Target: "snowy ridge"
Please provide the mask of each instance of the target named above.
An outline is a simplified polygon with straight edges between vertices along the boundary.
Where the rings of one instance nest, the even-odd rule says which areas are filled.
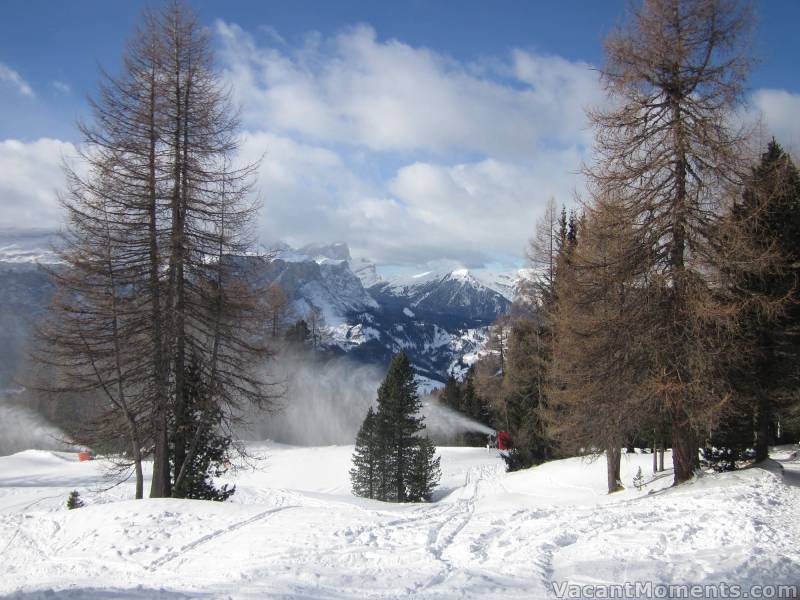
[[[509,310],[515,275],[507,274],[502,277],[465,269],[429,272],[405,279],[384,280],[373,262],[352,259],[346,242],[331,244],[312,244],[296,249],[280,243],[267,254],[271,257],[266,263],[254,256],[229,257],[241,264],[242,270],[265,287],[277,282],[288,296],[295,318],[309,318],[313,310],[320,310],[328,335],[323,344],[330,351],[349,356],[357,361],[386,367],[395,352],[405,348],[421,378],[441,386],[449,373],[463,373],[480,351],[479,345],[486,336],[475,335]],[[0,260],[0,335],[4,352],[0,354],[0,388],[8,385],[24,353],[25,342],[30,333],[20,315],[35,317],[47,308],[52,288],[46,272],[38,268],[34,260],[45,260],[51,234],[35,233],[0,236],[0,247],[11,262]]]
[[[356,271],[366,288],[382,285],[384,291],[398,296],[409,295],[414,289],[434,283],[441,283],[452,281],[482,289],[490,290],[499,294],[511,303],[519,291],[520,283],[533,277],[532,269],[523,268],[505,272],[494,271],[487,269],[467,269],[461,268],[453,270],[435,271],[427,271],[408,276],[398,276],[387,280],[378,275],[374,264],[367,262],[360,264],[360,270]]]
[[[57,264],[59,259],[52,249],[57,240],[55,232],[43,230],[22,231],[0,228],[0,262],[19,265],[30,264]]]

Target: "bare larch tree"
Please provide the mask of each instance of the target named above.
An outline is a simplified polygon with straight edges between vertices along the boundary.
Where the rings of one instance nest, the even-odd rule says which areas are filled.
[[[261,377],[263,362],[271,354],[265,344],[267,323],[251,271],[261,263],[252,253],[251,225],[258,207],[252,192],[256,164],[243,164],[237,158],[239,147],[237,114],[213,62],[209,36],[186,5],[176,0],[157,13],[146,12],[142,27],[129,44],[120,76],[104,75],[98,96],[92,101],[93,120],[81,125],[83,168],[67,169],[69,188],[63,199],[69,218],[63,273],[58,278],[61,302],[55,305],[49,335],[58,341],[50,353],[94,367],[99,349],[110,347],[114,352],[102,352],[93,380],[90,372],[82,381],[84,388],[105,389],[115,384],[112,406],[125,415],[124,396],[138,430],[137,450],[152,450],[154,463],[150,497],[186,496],[187,471],[211,427],[231,427],[246,404],[270,405],[272,387]],[[192,390],[204,390],[199,409],[187,410],[187,374],[192,368]]]
[[[730,202],[741,179],[744,135],[731,127],[731,116],[742,100],[743,83],[749,64],[745,38],[751,23],[749,8],[736,0],[645,0],[639,8],[633,10],[626,26],[612,33],[605,42],[607,63],[600,73],[609,97],[609,107],[589,113],[596,131],[595,164],[586,170],[594,193],[619,200],[650,250],[642,255],[648,264],[650,284],[662,289],[662,301],[651,304],[647,321],[652,325],[651,382],[659,391],[661,407],[672,423],[672,445],[676,484],[689,479],[698,463],[699,440],[726,396],[716,358],[723,329],[714,320],[731,314],[715,300],[713,275],[719,255],[714,234],[722,206]]]

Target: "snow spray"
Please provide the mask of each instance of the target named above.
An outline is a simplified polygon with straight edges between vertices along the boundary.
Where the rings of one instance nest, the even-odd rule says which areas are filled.
[[[64,434],[58,429],[47,423],[40,416],[28,409],[8,403],[5,398],[0,397],[0,455],[6,455],[28,449],[57,450],[66,448],[60,440],[64,439]]]
[[[460,433],[476,432],[488,435],[496,433],[493,429],[458,412],[442,404],[433,397],[429,396],[422,399],[422,414],[424,415],[427,433],[434,438],[439,437],[450,439]]]
[[[255,409],[249,410],[245,417],[248,425],[237,433],[244,439],[255,440],[270,439],[282,443],[308,445],[352,444],[369,406],[374,403],[383,374],[381,369],[373,366],[356,364],[348,359],[339,359],[324,361],[284,351],[269,365],[268,380],[280,382],[284,390],[284,397],[277,400],[276,411],[266,414]]]
[[[375,405],[378,389],[385,374],[384,370],[376,366],[358,364],[346,358],[324,361],[312,359],[285,351],[270,366],[269,379],[283,383],[285,394],[277,403],[277,411],[267,414],[251,408],[245,416],[246,426],[237,432],[242,439],[253,440],[269,439],[287,444],[312,445],[352,444],[369,407]],[[470,432],[493,433],[492,429],[441,404],[433,396],[422,397],[422,414],[425,418],[426,433],[434,439],[452,439],[456,434]]]

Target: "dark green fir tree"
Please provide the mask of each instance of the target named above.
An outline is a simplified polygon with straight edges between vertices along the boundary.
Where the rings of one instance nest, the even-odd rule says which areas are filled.
[[[779,418],[788,422],[796,409],[800,354],[800,174],[790,158],[776,141],[772,140],[749,178],[742,198],[733,209],[733,217],[756,250],[755,255],[768,256],[767,267],[743,274],[734,281],[735,293],[745,298],[752,307],[742,327],[742,333],[750,349],[732,369],[735,390],[738,396],[749,400],[750,406],[739,412],[744,416],[750,415],[754,424],[749,431],[734,416],[723,422],[716,435],[728,443],[725,447],[737,454],[742,447],[753,447],[756,461],[767,459],[769,445],[775,442]]]
[[[422,406],[418,394],[414,370],[405,352],[401,352],[393,358],[385,378],[378,391],[378,421],[383,444],[386,450],[387,488],[385,500],[406,501],[406,489],[413,458],[418,442],[417,434],[424,428],[419,412]]]
[[[415,502],[428,502],[441,477],[440,458],[435,455],[435,446],[428,437],[419,438],[418,446],[414,454],[408,484],[408,500]]]
[[[433,456],[435,448],[418,435],[424,428],[423,419],[419,414],[422,405],[418,395],[414,371],[405,353],[401,351],[391,362],[387,374],[378,391],[377,411],[369,411],[358,434],[351,473],[353,492],[357,495],[393,502],[415,501],[429,497],[432,490],[438,480],[438,461]],[[428,470],[421,468],[423,463],[429,466]]]
[[[68,509],[71,510],[83,507],[84,503],[80,497],[79,493],[76,489],[70,492],[66,505]]]
[[[373,499],[379,497],[380,485],[381,447],[379,442],[377,417],[372,407],[370,407],[357,435],[353,460],[353,467],[350,472],[353,493],[358,496]]]
[[[226,501],[235,491],[235,487],[224,485],[218,488],[213,479],[221,476],[228,470],[229,460],[229,451],[232,444],[232,438],[219,431],[224,418],[219,405],[209,401],[207,388],[203,379],[203,374],[197,358],[193,357],[187,370],[185,379],[186,393],[186,415],[182,433],[190,442],[184,463],[177,464],[172,451],[172,464],[174,476],[173,497],[219,501]]]

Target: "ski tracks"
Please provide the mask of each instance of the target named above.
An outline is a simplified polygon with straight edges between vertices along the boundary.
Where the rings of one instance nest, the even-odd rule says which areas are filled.
[[[298,506],[278,506],[278,507],[263,511],[251,517],[210,533],[202,536],[182,546],[176,550],[172,551],[153,561],[146,568],[149,570],[156,570],[177,559],[183,558],[186,554],[199,547],[209,543],[221,537],[234,532],[279,513],[287,510],[301,508]]]

